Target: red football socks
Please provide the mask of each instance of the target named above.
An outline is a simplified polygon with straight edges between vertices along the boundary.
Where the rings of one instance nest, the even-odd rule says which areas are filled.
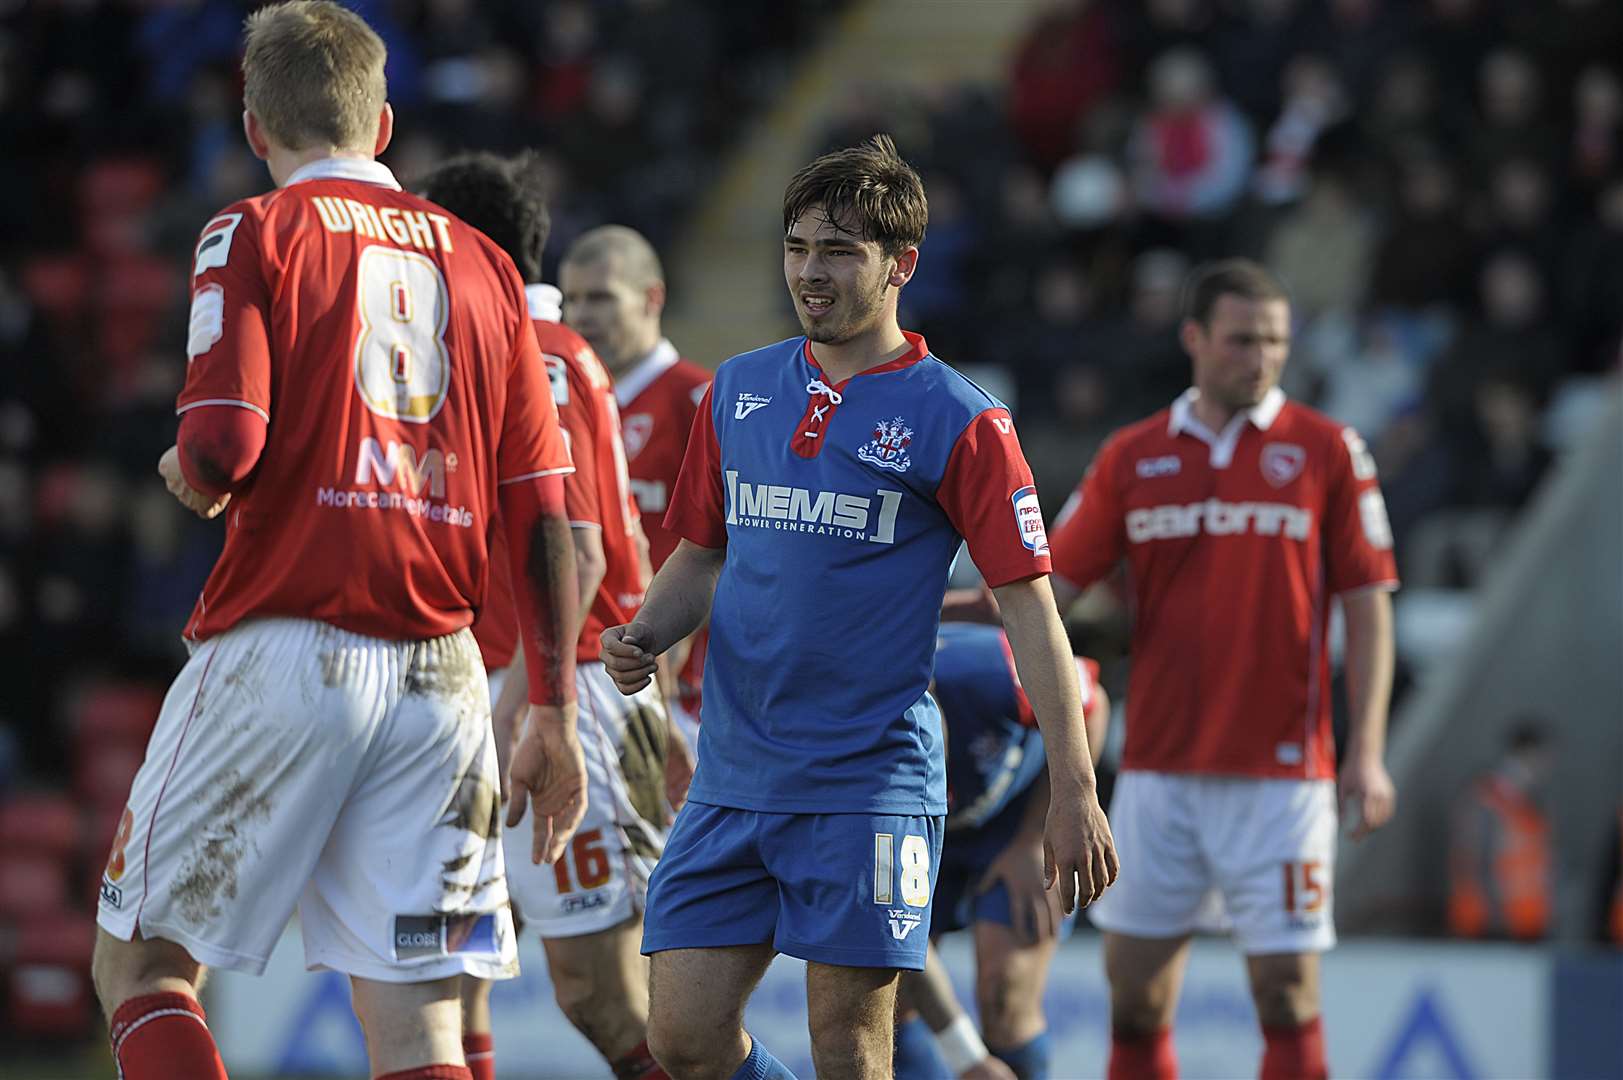
[[[611,1069],[616,1080],[670,1080],[669,1076],[653,1058],[644,1039],[633,1049],[611,1063]]]
[[[1321,1017],[1295,1027],[1262,1027],[1265,1043],[1265,1051],[1261,1068],[1261,1080],[1327,1080],[1328,1070]]]
[[[488,1033],[465,1033],[462,1041],[467,1068],[473,1080],[495,1080],[494,1049],[493,1035]]]
[[[467,1067],[443,1064],[434,1064],[386,1074],[377,1080],[473,1080],[473,1075]]]
[[[109,1034],[113,1056],[124,1080],[167,1080],[180,1076],[202,1080],[228,1080],[228,1076],[206,1022],[204,1010],[193,997],[176,991],[134,997],[118,1007],[112,1018]]]
[[[1138,1035],[1113,1032],[1107,1076],[1109,1080],[1177,1080],[1177,1065],[1170,1028],[1164,1028],[1150,1034]]]

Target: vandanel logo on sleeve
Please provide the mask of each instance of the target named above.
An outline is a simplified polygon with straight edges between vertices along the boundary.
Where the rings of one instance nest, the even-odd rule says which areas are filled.
[[[740,480],[736,469],[725,471],[727,489],[727,525],[819,534],[883,544],[894,544],[895,526],[903,496],[901,491],[877,489],[872,497],[769,484],[754,484]],[[879,504],[875,515],[875,497]]]

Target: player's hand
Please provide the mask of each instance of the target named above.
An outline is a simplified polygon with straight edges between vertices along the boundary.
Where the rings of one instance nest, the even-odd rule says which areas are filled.
[[[1360,840],[1389,821],[1395,810],[1396,794],[1394,785],[1382,761],[1374,756],[1358,755],[1349,757],[1342,767],[1339,778],[1339,802],[1342,821],[1353,820],[1352,840]]]
[[[673,811],[679,810],[685,802],[695,768],[695,751],[689,745],[681,728],[672,716],[668,726],[665,772],[666,796]]]
[[[230,499],[229,493],[216,498],[196,491],[186,481],[180,465],[178,446],[171,446],[162,456],[158,464],[158,471],[169,490],[181,504],[206,520],[214,518],[223,511]]]
[[[508,829],[517,826],[528,807],[532,815],[532,862],[552,864],[561,856],[583,817],[587,801],[587,782],[585,762],[577,730],[577,705],[571,703],[557,707],[530,706],[527,729],[515,750],[511,767],[511,794],[506,821]]]
[[[1069,914],[1097,899],[1116,878],[1119,871],[1119,862],[1106,816],[1094,791],[1074,786],[1068,791],[1054,782],[1044,836],[1045,888],[1057,883],[1064,913]]]
[[[1001,880],[1008,892],[1015,937],[1023,945],[1030,945],[1056,937],[1064,918],[1058,891],[1048,889],[1045,877],[1045,851],[1040,837],[1017,838],[992,860],[978,887],[978,892],[985,892]]]
[[[959,1074],[960,1080],[1017,1080],[1016,1075],[1004,1062],[994,1056],[988,1055],[985,1059],[971,1066]]]
[[[645,648],[652,638],[649,626],[638,621],[630,624],[608,627],[601,635],[601,658],[611,678],[622,694],[629,696],[649,685],[657,671],[657,654]]]

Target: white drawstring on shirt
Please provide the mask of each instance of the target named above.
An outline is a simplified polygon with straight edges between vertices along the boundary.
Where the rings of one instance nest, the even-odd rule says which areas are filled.
[[[808,382],[806,389],[808,394],[815,396],[822,395],[828,397],[829,405],[813,406],[812,424],[820,423],[831,407],[841,405],[844,396],[815,377]],[[818,432],[808,430],[802,433],[807,438],[818,438]]]

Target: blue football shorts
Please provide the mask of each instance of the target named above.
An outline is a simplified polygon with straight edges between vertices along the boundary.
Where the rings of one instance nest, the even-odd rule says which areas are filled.
[[[950,830],[946,834],[936,892],[932,937],[964,929],[976,923],[994,923],[1010,927],[1015,926],[1007,886],[1000,880],[985,891],[978,891],[991,862],[1012,843],[1025,814],[1031,797],[1029,790],[1013,799],[990,820],[977,827]],[[1059,933],[1061,941],[1068,938],[1074,929],[1077,912],[1063,919]]]
[[[808,961],[843,966],[923,970],[944,824],[941,817],[855,813],[811,814],[767,813],[689,802],[678,813],[649,884],[642,951],[649,954],[667,950],[771,943],[776,951]]]

